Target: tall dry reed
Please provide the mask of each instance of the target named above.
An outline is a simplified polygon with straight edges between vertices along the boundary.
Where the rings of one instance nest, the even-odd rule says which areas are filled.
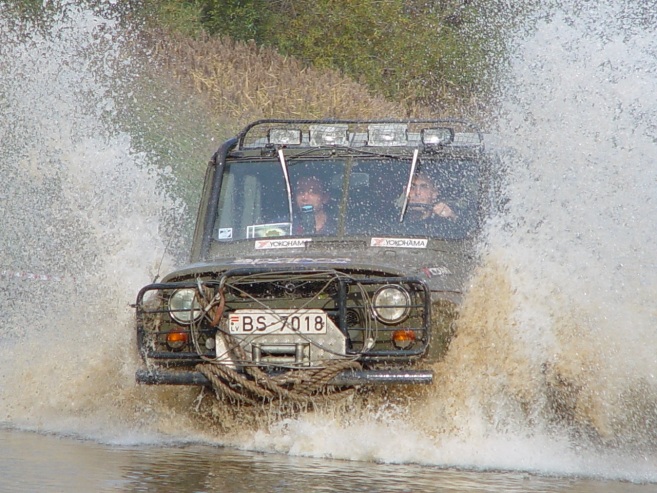
[[[159,33],[155,38],[155,57],[163,67],[180,80],[208,97],[217,116],[236,130],[251,121],[262,118],[341,118],[345,119],[378,118],[466,117],[475,120],[483,113],[480,101],[457,101],[448,94],[432,104],[418,104],[412,94],[405,101],[393,102],[373,93],[365,86],[335,70],[308,66],[296,59],[283,56],[274,49],[257,45],[253,42],[236,41],[228,37],[195,39],[175,33]]]
[[[371,94],[366,87],[334,70],[309,67],[294,59],[280,55],[274,49],[258,46],[254,43],[237,42],[227,37],[197,40],[177,35],[159,36],[157,43],[156,56],[165,67],[182,81],[192,84],[196,90],[209,95],[216,113],[235,120],[237,126],[258,118],[390,118],[409,116],[403,104],[387,101],[382,97]]]

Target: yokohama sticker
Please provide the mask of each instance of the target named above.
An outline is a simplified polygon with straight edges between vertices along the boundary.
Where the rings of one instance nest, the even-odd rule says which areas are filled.
[[[428,239],[397,238],[381,238],[373,237],[371,239],[370,246],[375,247],[398,248],[426,248],[428,244]]]
[[[264,259],[236,259],[230,262],[230,264],[245,265],[278,264],[347,264],[351,262],[351,258],[266,258]]]
[[[447,266],[442,266],[438,267],[424,267],[422,270],[427,277],[430,278],[436,276],[444,276],[453,274],[452,273]]]
[[[301,239],[277,239],[257,240],[255,243],[255,249],[271,249],[294,248],[301,248],[305,247],[306,243],[313,241],[311,238],[303,238]]]

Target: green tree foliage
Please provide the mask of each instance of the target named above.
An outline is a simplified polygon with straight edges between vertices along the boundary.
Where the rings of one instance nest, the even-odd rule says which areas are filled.
[[[270,11],[269,6],[275,2],[264,0],[208,0],[203,3],[201,21],[208,32],[214,34],[228,35],[237,40],[247,41],[252,39],[259,43],[263,43],[264,27]]]
[[[151,27],[165,27],[182,34],[186,36],[196,37],[207,31],[207,27],[202,24],[202,11],[204,6],[203,2],[195,0],[138,0],[139,7],[140,18],[147,25]]]
[[[474,98],[486,100],[493,94],[500,70],[504,68],[506,31],[513,28],[541,3],[537,0],[526,0],[516,3],[500,0],[304,0],[132,0],[118,5],[133,5],[151,25],[159,23],[187,35],[229,36],[238,41],[254,40],[257,45],[274,47],[282,54],[295,57],[310,66],[337,69],[391,100],[435,108]],[[14,0],[25,11],[34,11],[54,3],[35,0]],[[105,4],[100,0],[86,0],[91,4]]]
[[[492,48],[490,37],[476,36],[477,7],[467,0],[447,0],[431,2],[416,0],[318,0],[311,2],[304,0],[204,0],[203,22],[210,33],[229,35],[237,39],[253,39],[259,43],[275,46],[282,53],[296,57],[312,65],[339,69],[391,99],[431,104],[435,99],[446,95],[461,96],[477,91],[485,93],[491,86],[492,76],[489,53]]]
[[[376,90],[393,99],[417,98],[421,100],[428,99],[435,90],[446,86],[461,87],[476,83],[476,74],[467,72],[468,63],[474,54],[460,38],[458,30],[446,23],[437,15],[407,8],[406,3],[400,0],[363,0],[356,2],[329,0],[315,3],[277,17],[268,35],[281,50],[318,65],[336,67],[366,83]]]

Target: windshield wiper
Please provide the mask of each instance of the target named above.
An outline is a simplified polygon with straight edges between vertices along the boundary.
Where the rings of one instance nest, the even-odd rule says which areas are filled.
[[[278,149],[278,154],[279,162],[281,166],[285,180],[287,196],[289,213],[289,222],[292,223],[293,219],[293,211],[292,204],[291,187],[289,177],[288,168],[286,163],[284,154],[282,149]]]
[[[417,163],[419,153],[419,149],[415,149],[413,155],[410,172],[406,189],[405,194],[404,200],[400,216],[399,222],[402,222],[406,211],[409,199],[412,182],[414,175]]]

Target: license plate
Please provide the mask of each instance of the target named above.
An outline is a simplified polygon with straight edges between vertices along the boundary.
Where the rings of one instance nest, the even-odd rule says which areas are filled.
[[[327,317],[324,311],[318,309],[286,310],[275,310],[259,311],[239,310],[229,315],[229,330],[231,334],[245,335],[252,334],[302,334],[307,335],[327,333]]]

